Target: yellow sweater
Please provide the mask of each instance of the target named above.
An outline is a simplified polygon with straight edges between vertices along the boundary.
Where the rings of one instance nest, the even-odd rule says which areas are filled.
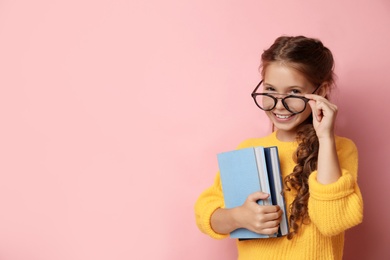
[[[303,225],[291,241],[284,237],[237,241],[238,259],[243,260],[263,259],[268,260],[295,260],[321,260],[342,259],[344,244],[344,231],[362,222],[363,216],[363,200],[357,182],[358,153],[355,144],[348,138],[336,137],[336,146],[342,172],[342,177],[335,183],[324,185],[317,182],[315,170],[309,177],[310,198],[308,204],[310,223]],[[219,234],[213,231],[210,224],[210,217],[216,209],[224,206],[220,177],[218,173],[212,186],[202,193],[195,204],[195,212],[197,225],[201,231],[216,239],[229,237],[225,234]],[[282,173],[283,177],[291,173],[295,165],[292,156],[297,147],[297,142],[281,142],[276,137],[276,131],[266,137],[246,140],[237,147],[242,148],[258,146],[278,146]],[[285,192],[286,205],[290,205],[294,198],[293,192]]]

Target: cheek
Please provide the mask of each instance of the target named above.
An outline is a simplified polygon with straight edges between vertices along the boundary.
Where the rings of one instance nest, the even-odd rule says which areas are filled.
[[[273,116],[273,115],[272,111],[264,111],[266,115],[270,118],[274,117]]]
[[[300,115],[300,116],[302,120],[302,122],[306,120],[307,118],[311,116],[312,112],[311,108],[308,104],[306,108]]]

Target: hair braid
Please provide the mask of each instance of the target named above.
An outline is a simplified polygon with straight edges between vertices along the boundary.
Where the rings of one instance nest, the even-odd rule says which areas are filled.
[[[293,189],[297,192],[296,196],[290,207],[291,214],[289,218],[290,231],[287,237],[290,239],[296,234],[302,224],[309,220],[308,207],[309,192],[308,179],[310,175],[317,167],[317,163],[319,144],[313,125],[310,123],[301,126],[297,134],[298,147],[294,156],[296,163],[292,173],[287,176],[284,180],[287,192]]]

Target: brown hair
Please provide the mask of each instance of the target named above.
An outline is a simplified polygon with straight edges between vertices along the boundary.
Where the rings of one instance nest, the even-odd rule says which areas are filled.
[[[270,48],[264,51],[261,57],[262,64],[261,69],[261,73],[264,79],[264,74],[268,65],[274,62],[280,62],[299,71],[310,82],[315,86],[323,84],[322,91],[328,92],[330,88],[334,83],[334,62],[332,54],[319,40],[302,36],[291,37],[287,36],[282,36],[277,38]],[[290,213],[289,222],[290,230],[287,237],[290,239],[297,233],[303,223],[309,222],[308,207],[309,191],[308,180],[309,176],[317,167],[318,151],[319,145],[317,136],[312,124],[312,116],[299,126],[296,138],[298,142],[298,147],[294,155],[294,161],[297,163],[293,170],[284,180],[287,191],[296,190],[296,197],[289,207]]]

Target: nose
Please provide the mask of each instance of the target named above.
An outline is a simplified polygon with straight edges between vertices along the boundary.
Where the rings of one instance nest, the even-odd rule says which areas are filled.
[[[280,98],[276,98],[276,104],[274,109],[285,109],[284,104],[283,106],[282,99],[284,98],[278,97]]]

